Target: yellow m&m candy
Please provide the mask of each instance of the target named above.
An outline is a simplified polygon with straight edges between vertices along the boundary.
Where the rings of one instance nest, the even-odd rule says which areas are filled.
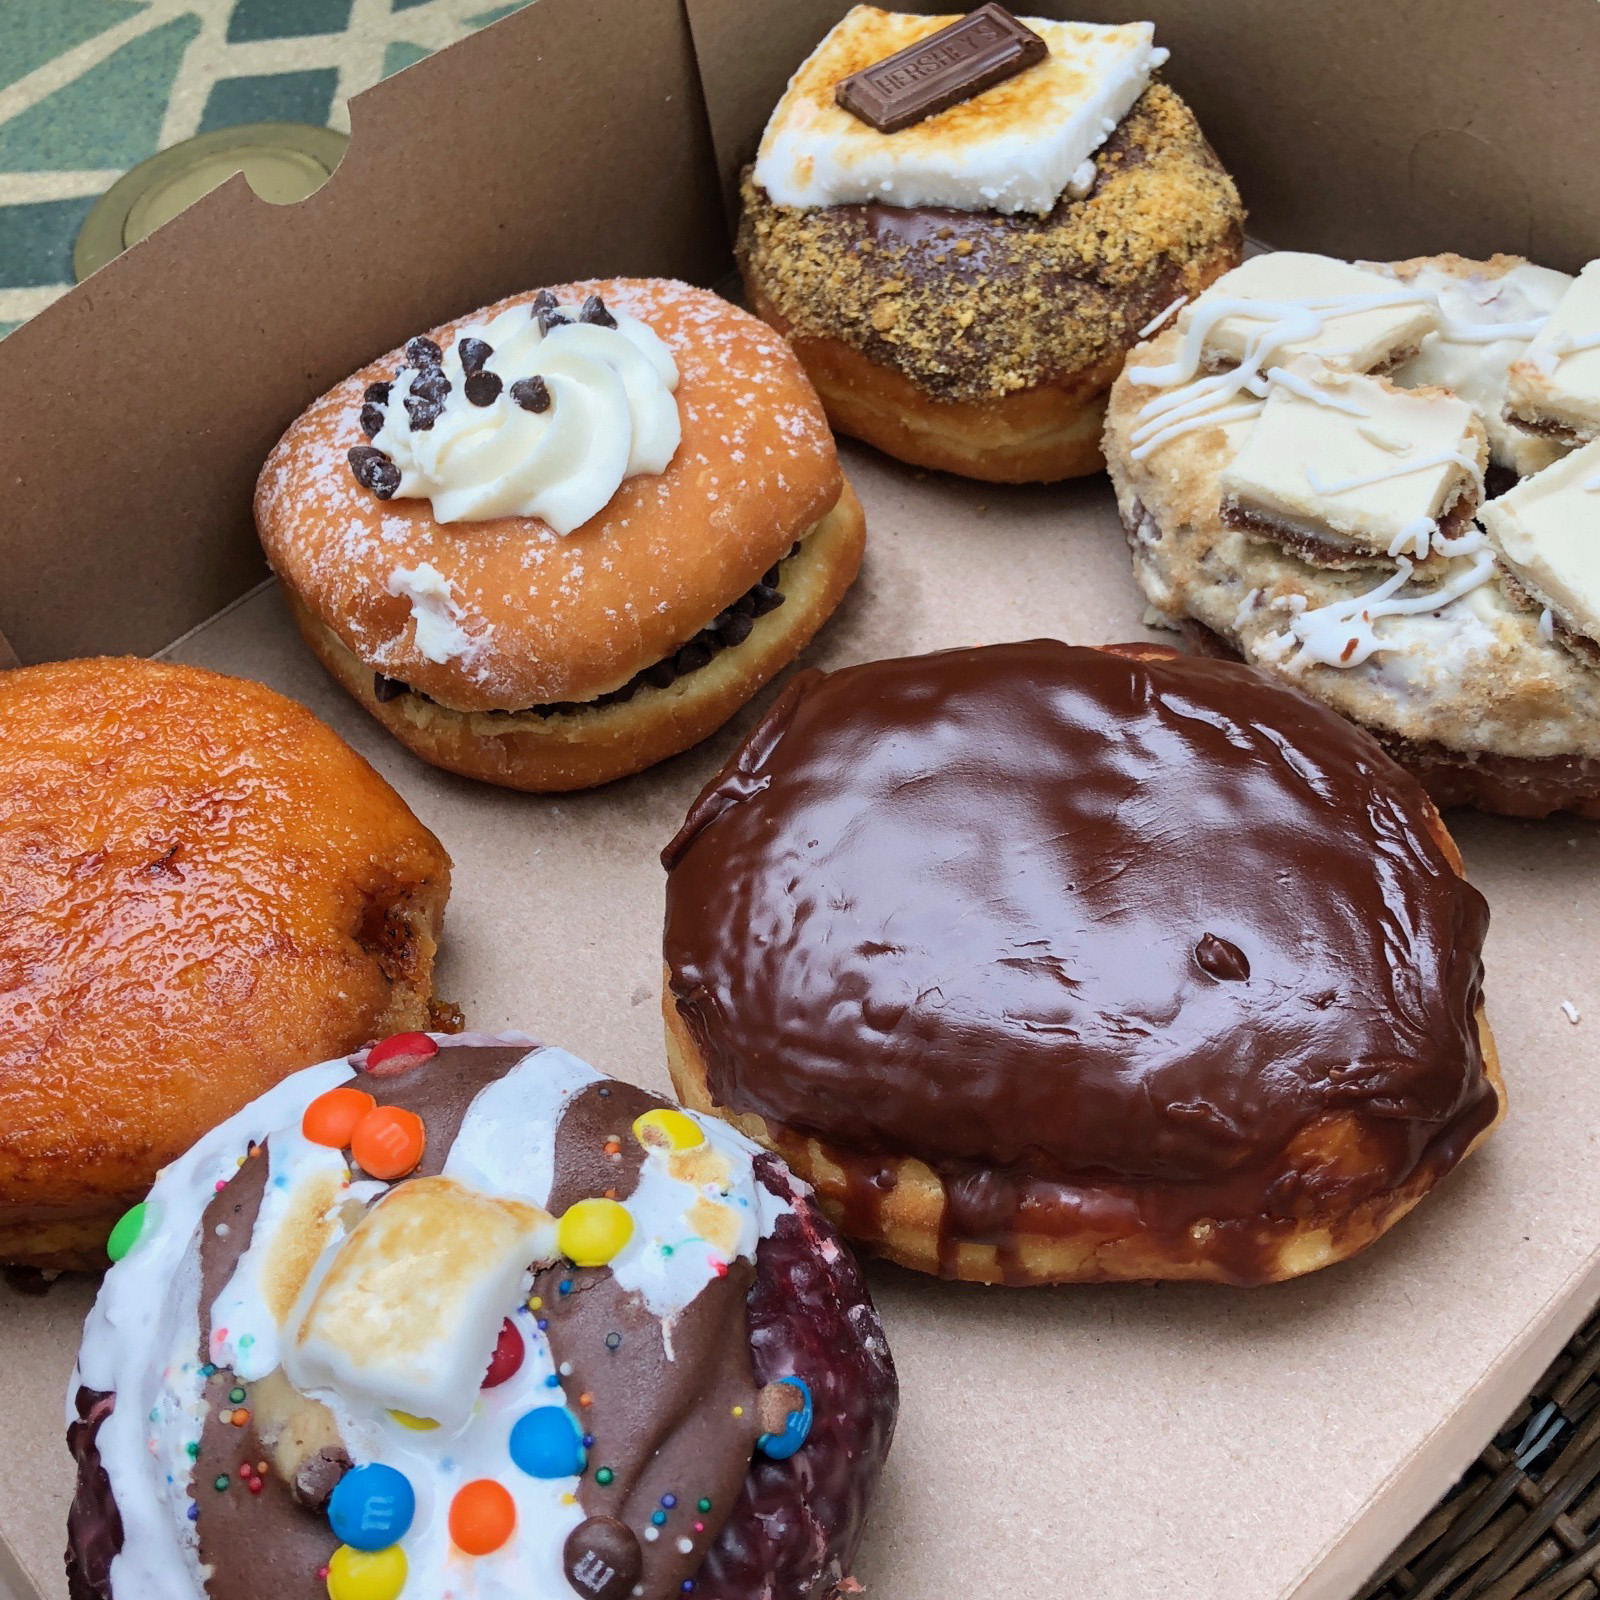
[[[327,1589],[330,1600],[398,1600],[406,1584],[408,1568],[406,1555],[400,1546],[394,1545],[375,1551],[364,1551],[341,1544],[328,1562]]]
[[[439,1426],[438,1422],[427,1418],[416,1416],[400,1410],[390,1410],[389,1414],[393,1421],[410,1431],[423,1432],[436,1430]]]
[[[603,1198],[587,1198],[574,1203],[563,1215],[558,1225],[557,1242],[560,1252],[578,1266],[592,1267],[607,1264],[626,1246],[633,1232],[633,1219],[624,1206],[616,1201]]]
[[[642,1114],[633,1123],[632,1130],[638,1141],[648,1147],[664,1148],[675,1151],[696,1148],[706,1142],[705,1133],[694,1120],[679,1110],[668,1108],[658,1108]]]

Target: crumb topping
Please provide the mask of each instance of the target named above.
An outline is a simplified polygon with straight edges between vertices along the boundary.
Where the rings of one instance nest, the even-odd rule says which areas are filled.
[[[745,172],[737,252],[747,280],[800,337],[836,338],[942,399],[981,401],[1088,372],[1131,348],[1141,327],[1180,294],[1194,294],[1240,258],[1244,214],[1236,188],[1214,155],[1187,106],[1168,86],[1153,83],[1095,156],[1096,183],[1081,200],[1064,195],[1047,217],[868,204],[806,209],[776,206]]]

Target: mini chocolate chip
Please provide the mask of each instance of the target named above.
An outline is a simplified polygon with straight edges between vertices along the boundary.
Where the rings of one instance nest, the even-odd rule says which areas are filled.
[[[755,587],[750,593],[756,616],[764,615],[776,609],[784,603],[786,596],[764,583]]]
[[[502,387],[502,380],[496,373],[485,371],[473,371],[464,382],[464,395],[472,405],[482,407],[490,405],[500,394]]]
[[[341,1446],[328,1446],[307,1457],[296,1469],[290,1488],[294,1499],[309,1509],[319,1511],[326,1506],[336,1486],[353,1465],[352,1459]]]
[[[360,425],[364,434],[370,438],[382,429],[385,419],[384,412],[381,406],[371,401],[363,405],[360,414]]]
[[[374,672],[374,698],[381,703],[387,703],[409,692],[409,686],[401,680],[385,676],[381,673]]]
[[[731,647],[741,644],[748,638],[753,628],[753,620],[751,615],[734,611],[727,614],[728,620],[722,624],[719,631],[725,644]]]
[[[543,377],[536,374],[527,378],[518,380],[511,385],[510,392],[511,399],[522,409],[536,413],[542,413],[550,408],[552,400],[548,387]]]
[[[712,659],[712,651],[696,639],[691,641],[680,648],[673,659],[675,667],[680,675],[690,673],[706,665]]]
[[[405,401],[405,406],[413,431],[431,431],[440,414],[441,408],[438,402],[418,396],[408,396]]]
[[[675,681],[678,675],[678,670],[673,657],[667,657],[645,669],[640,675],[649,686],[661,689],[668,687]]]
[[[556,327],[570,324],[572,319],[555,308],[541,310],[535,315],[542,335],[548,335]]]
[[[363,400],[381,405],[389,401],[393,383],[389,380],[370,382],[366,387],[363,394]]]
[[[631,1594],[642,1572],[643,1558],[639,1541],[628,1526],[614,1517],[597,1516],[588,1518],[574,1528],[565,1541],[563,1552],[564,1571],[571,1588],[589,1600],[623,1600]]]
[[[493,348],[486,341],[473,337],[468,337],[459,341],[456,347],[464,374],[470,375],[481,370],[486,362],[493,355]]]
[[[370,446],[355,446],[348,451],[347,459],[357,482],[370,490],[382,501],[392,497],[400,482],[400,473],[390,458],[380,450]]]
[[[781,577],[780,564],[775,564],[764,573],[761,581],[765,586],[776,589]]]
[[[555,309],[558,303],[553,293],[547,289],[541,289],[535,295],[531,303],[531,311],[535,315],[544,310]]]
[[[423,368],[412,381],[409,394],[441,405],[451,391],[452,385],[441,368]]]
[[[408,358],[419,367],[437,367],[442,362],[442,353],[439,346],[429,338],[419,336],[412,339],[405,345],[405,352]]]
[[[1208,932],[1202,936],[1195,947],[1195,957],[1198,965],[1211,976],[1222,981],[1247,981],[1250,975],[1250,965],[1247,957],[1236,945]]]
[[[602,298],[597,294],[591,294],[585,298],[580,308],[578,320],[582,323],[611,328],[617,327],[616,320],[605,306]]]

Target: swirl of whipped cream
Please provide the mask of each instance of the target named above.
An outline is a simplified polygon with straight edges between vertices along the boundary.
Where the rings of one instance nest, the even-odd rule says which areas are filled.
[[[554,322],[526,304],[501,312],[486,325],[462,328],[437,368],[413,365],[401,371],[391,387],[382,426],[371,442],[400,473],[394,496],[431,499],[435,519],[442,524],[510,516],[542,518],[556,534],[568,535],[604,508],[626,478],[665,471],[682,438],[675,392],[679,371],[668,347],[647,325],[623,313],[601,313],[607,321],[580,320],[580,307],[557,307],[566,321]],[[499,391],[483,405],[469,399],[469,386],[481,395],[491,384],[470,385],[461,353],[468,340],[480,340],[493,351],[472,369],[500,379]],[[516,385],[537,376],[549,400],[535,411],[513,397]],[[441,371],[450,386],[442,401],[428,402],[428,373]],[[437,409],[430,426],[416,427],[417,416]],[[405,405],[417,384],[425,389],[414,408]]]

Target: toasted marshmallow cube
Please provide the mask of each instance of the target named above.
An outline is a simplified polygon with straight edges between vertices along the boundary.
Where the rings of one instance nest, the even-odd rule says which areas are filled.
[[[1180,313],[1179,327],[1199,341],[1203,361],[1211,365],[1238,364],[1255,350],[1263,356],[1260,366],[1281,365],[1309,352],[1330,365],[1367,373],[1414,353],[1437,319],[1431,294],[1386,274],[1323,255],[1283,251],[1257,255],[1222,276]]]
[[[1502,562],[1529,597],[1572,631],[1600,644],[1600,444],[1598,440],[1568,455],[1484,506],[1479,517]]]
[[[1510,366],[1505,408],[1510,419],[1531,427],[1553,431],[1571,440],[1590,441],[1600,437],[1600,261],[1591,261],[1574,280],[1522,357]]]
[[[336,1391],[345,1399],[430,1420],[451,1431],[468,1422],[504,1319],[517,1304],[529,1266],[553,1258],[556,1224],[546,1211],[524,1202],[491,1196],[441,1176],[401,1183],[380,1199],[341,1243],[294,1310],[284,1361],[286,1374],[301,1392]]]
[[[956,209],[1046,213],[1140,96],[1165,54],[1154,45],[1153,24],[1100,25],[1020,18],[1048,44],[1049,57],[982,93],[891,134],[881,133],[835,103],[837,83],[956,22],[955,15],[921,17],[857,5],[834,27],[792,77],[764,132],[754,169],[755,180],[779,206],[818,207],[874,201],[893,206],[943,206]]]
[[[1434,552],[1434,534],[1457,535],[1479,501],[1487,450],[1484,428],[1467,403],[1440,389],[1402,390],[1385,380],[1327,368],[1303,357],[1286,369],[1275,369],[1265,406],[1239,451],[1221,472],[1224,521],[1252,532],[1287,534],[1313,560],[1343,566],[1404,556],[1421,561]]]

